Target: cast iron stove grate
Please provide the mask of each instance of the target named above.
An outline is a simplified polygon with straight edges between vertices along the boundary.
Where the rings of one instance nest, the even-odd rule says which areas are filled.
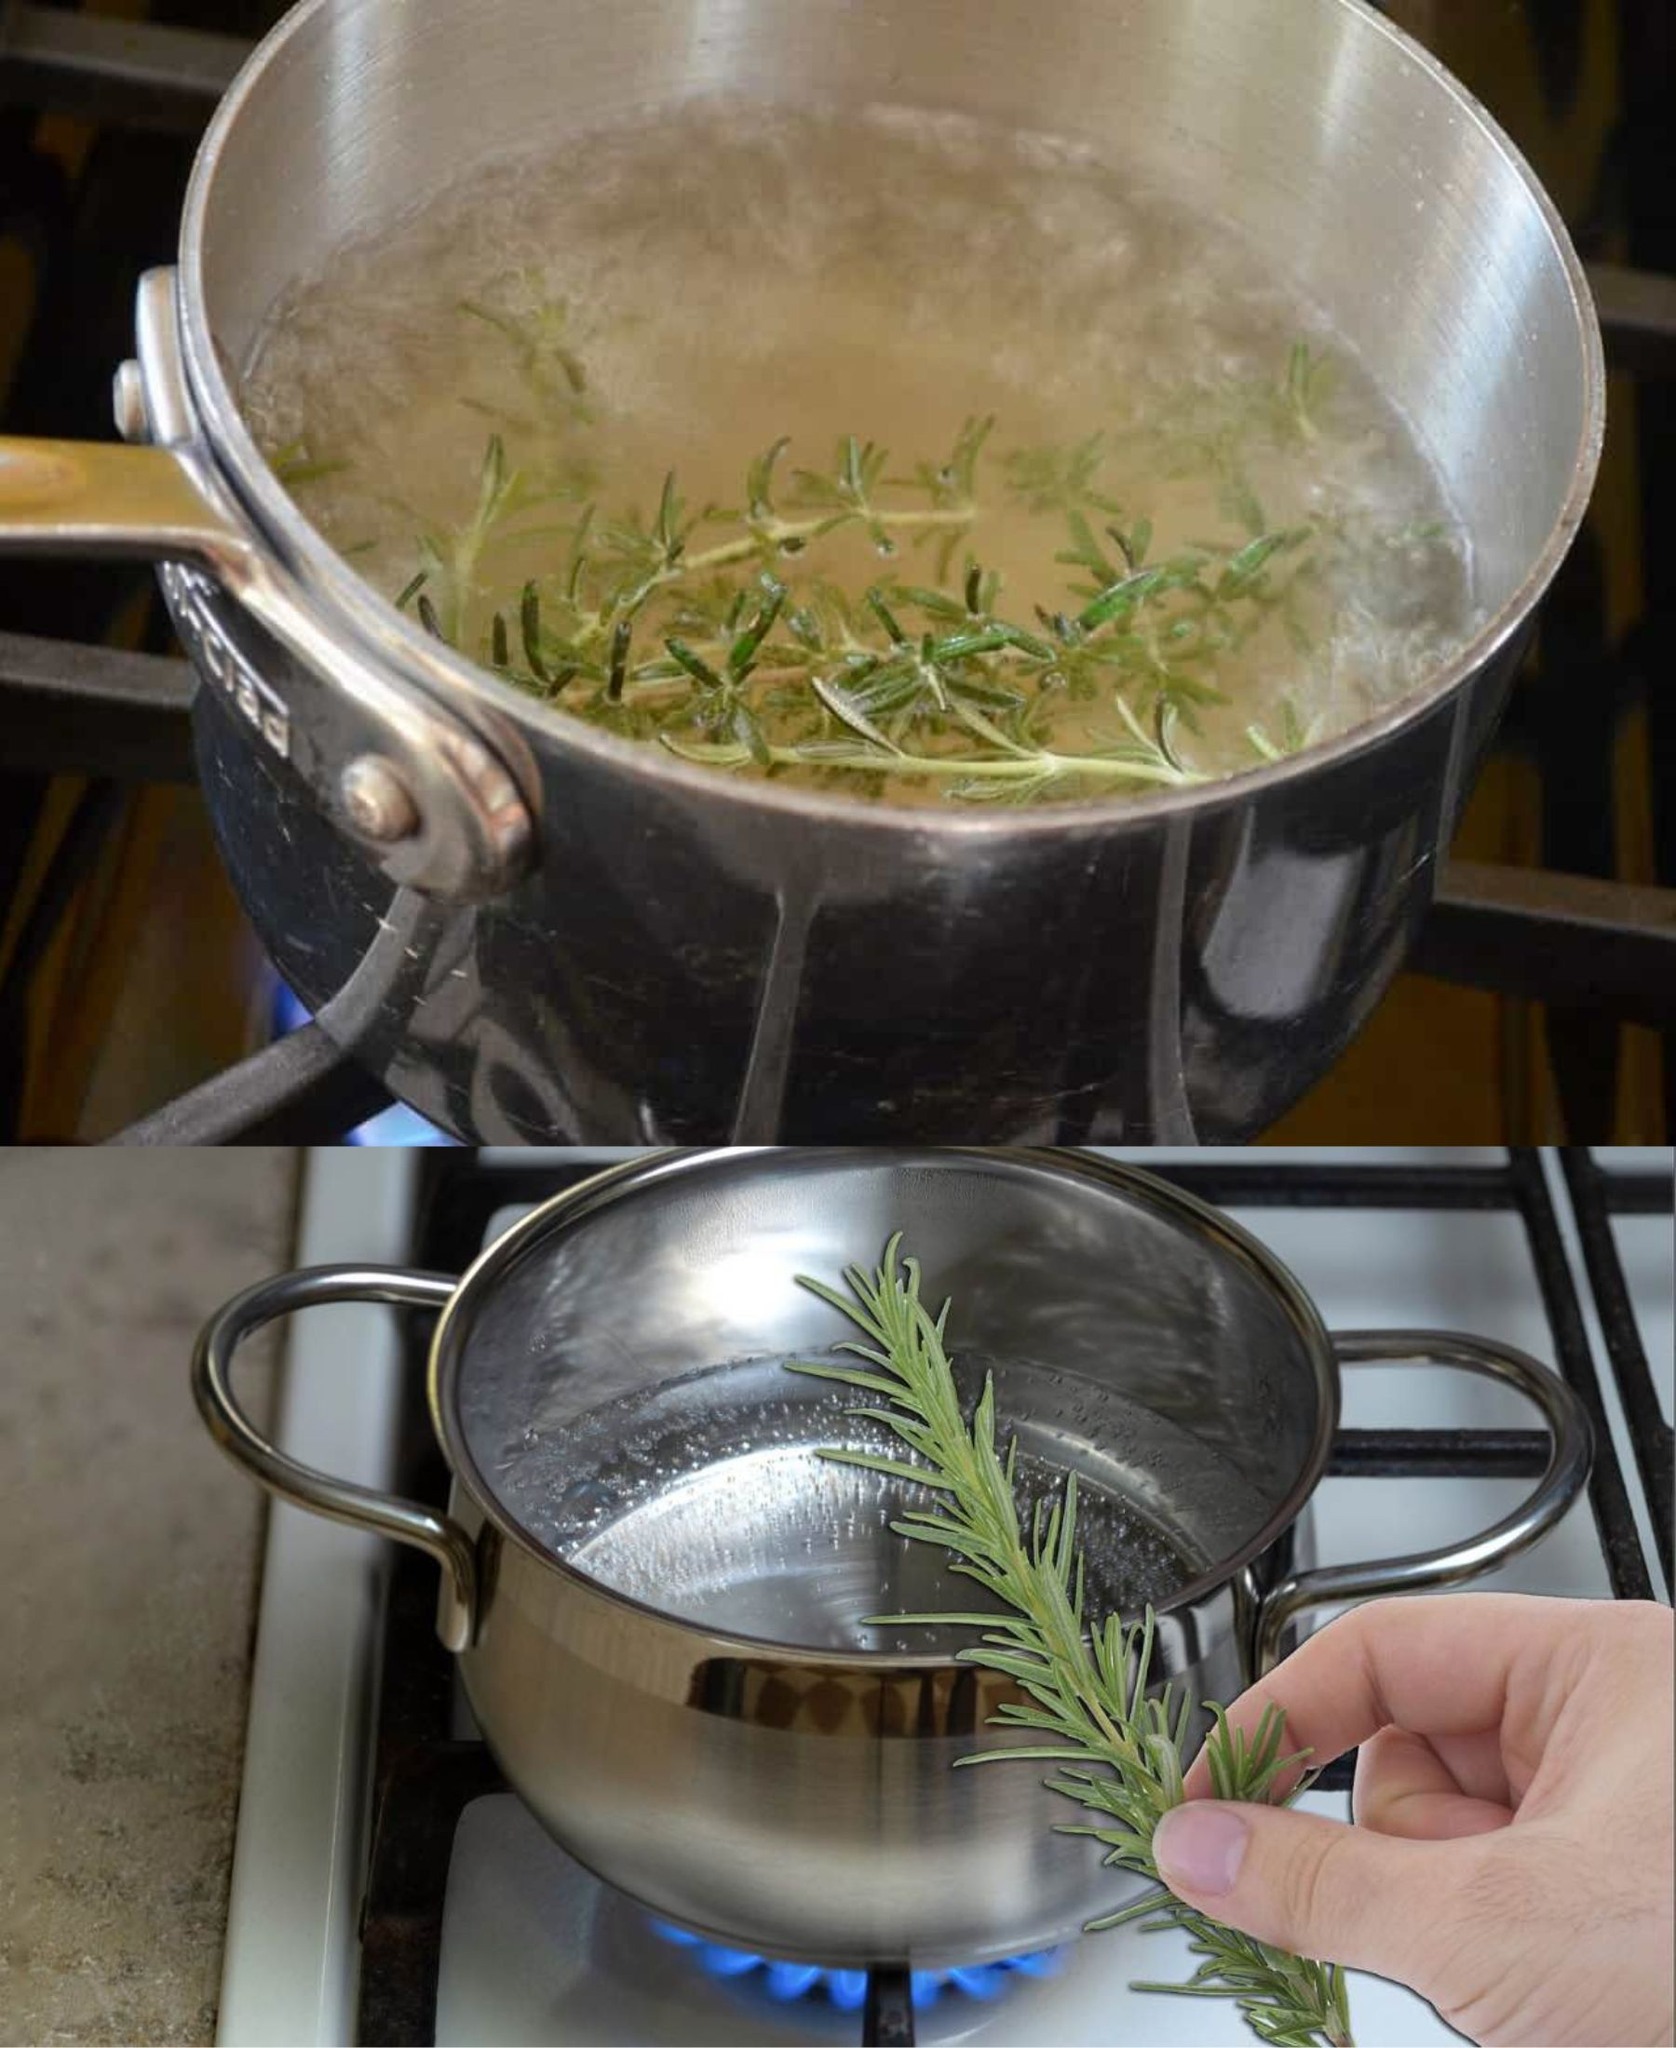
[[[1672,1431],[1660,1409],[1611,1227],[1615,1216],[1672,1214],[1676,1175],[1618,1167],[1583,1149],[1562,1153],[1564,1201],[1557,1204],[1540,1154],[1519,1150],[1494,1165],[1320,1164],[1254,1155],[1250,1163],[1168,1163],[1152,1170],[1218,1206],[1497,1211],[1516,1216],[1550,1330],[1556,1363],[1589,1412],[1598,1444],[1588,1495],[1611,1590],[1616,1598],[1670,1597]],[[432,2044],[447,1876],[459,1815],[476,1798],[508,1789],[482,1742],[450,1739],[452,1664],[434,1634],[435,1574],[428,1562],[404,1550],[395,1562],[386,1628],[375,1771],[376,1819],[363,1904],[359,2036],[364,2044]],[[497,1211],[539,1201],[586,1176],[589,1169],[461,1152],[428,1156],[413,1261],[431,1270],[462,1271],[476,1254]],[[1342,1429],[1328,1471],[1337,1477],[1535,1477],[1544,1467],[1547,1440],[1540,1431],[1496,1428]],[[915,2040],[912,1973],[900,1963],[883,1962],[869,1972],[858,2037],[895,2048]],[[448,1486],[421,1399],[409,1403],[402,1491],[442,1503]],[[1644,1543],[1609,1419],[1609,1387],[1621,1405],[1654,1528],[1652,1550]],[[1595,1347],[1564,1245],[1569,1227],[1582,1249],[1602,1345]],[[1326,1789],[1348,1790],[1355,1759],[1347,1756],[1322,1775]],[[424,1328],[415,1321],[408,1385],[420,1387]]]

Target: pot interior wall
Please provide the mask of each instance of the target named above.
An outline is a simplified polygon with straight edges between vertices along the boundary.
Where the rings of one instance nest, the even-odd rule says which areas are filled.
[[[1308,1306],[1287,1299],[1221,1225],[1178,1208],[1159,1184],[1089,1164],[1018,1154],[825,1150],[718,1154],[639,1172],[619,1195],[559,1210],[490,1286],[475,1282],[440,1359],[439,1401],[455,1462],[537,1542],[633,1598],[729,1632],[817,1648],[930,1649],[862,1628],[868,1614],[970,1608],[972,1598],[931,1553],[890,1537],[874,1481],[816,1460],[818,1446],[851,1439],[879,1447],[877,1430],[844,1421],[855,1395],[781,1369],[855,1334],[835,1310],[797,1285],[802,1273],[836,1284],[847,1265],[874,1266],[894,1231],[922,1263],[927,1303],[954,1301],[947,1337],[958,1366],[995,1372],[1002,1440],[1014,1436],[1043,1486],[1069,1466],[1084,1478],[1092,1604],[1126,1612],[1164,1601],[1250,1543],[1301,1488],[1332,1420],[1333,1370]]]
[[[274,298],[345,239],[378,234],[470,168],[516,149],[718,91],[790,101],[913,103],[1092,141],[1112,161],[1245,231],[1269,263],[1322,306],[1418,427],[1474,537],[1480,598],[1493,610],[1517,590],[1548,540],[1570,490],[1587,431],[1591,347],[1567,267],[1541,205],[1490,134],[1478,109],[1357,0],[985,0],[876,0],[617,0],[607,9],[573,0],[308,0],[291,18],[195,187],[203,247],[185,249],[188,306],[199,290],[222,368],[241,365]]]

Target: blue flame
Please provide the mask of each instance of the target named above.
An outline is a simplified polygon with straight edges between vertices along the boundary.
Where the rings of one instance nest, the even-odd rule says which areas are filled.
[[[811,1965],[777,1961],[712,1942],[675,1925],[654,1919],[650,1925],[664,1941],[692,1950],[701,1969],[720,1979],[742,1978],[760,1970],[763,1989],[778,2002],[790,2002],[810,1996],[823,1996],[840,2012],[858,2011],[865,2004],[867,1976],[862,1970],[828,1970]],[[949,1989],[984,2002],[1000,1997],[1014,1975],[1042,1978],[1057,1974],[1063,1963],[1064,1949],[1055,1948],[990,1963],[943,1970],[914,1970],[909,1973],[913,2007],[926,2010]]]

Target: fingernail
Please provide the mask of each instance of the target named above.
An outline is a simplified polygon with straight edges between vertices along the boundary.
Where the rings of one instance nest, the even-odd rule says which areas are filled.
[[[1248,1827],[1242,1815],[1217,1801],[1194,1801],[1172,1809],[1156,1827],[1153,1838],[1153,1853],[1161,1874],[1172,1890],[1208,1897],[1221,1897],[1233,1889],[1248,1843]]]

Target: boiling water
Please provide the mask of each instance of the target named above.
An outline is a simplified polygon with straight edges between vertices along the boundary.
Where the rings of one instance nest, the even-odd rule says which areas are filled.
[[[252,426],[311,518],[388,595],[406,592],[437,632],[581,717],[734,767],[909,802],[1123,793],[1239,769],[1349,726],[1413,688],[1473,624],[1468,552],[1414,437],[1327,324],[1225,230],[1131,186],[1080,147],[899,109],[827,114],[704,103],[475,175],[377,243],[346,248],[277,308],[258,346],[244,392]],[[970,778],[902,769],[811,689],[816,674],[852,693],[889,744],[918,759],[983,759]],[[1084,608],[1141,563],[1175,576],[1087,629]],[[926,645],[1000,620],[1032,639],[916,664]],[[728,654],[765,605],[764,571],[789,591],[778,619],[737,677]],[[1040,762],[1123,747],[1149,767],[1037,773]],[[880,449],[857,501],[846,477],[843,437]],[[993,416],[979,455],[948,468],[965,422]],[[785,441],[767,484],[752,460]],[[1276,551],[1229,576],[1254,540]],[[681,504],[658,512],[668,474]]]
[[[784,1361],[756,1359],[700,1371],[604,1404],[579,1419],[522,1437],[497,1476],[503,1497],[542,1543],[606,1586],[681,1618],[733,1634],[815,1648],[942,1652],[972,1640],[972,1631],[869,1625],[869,1618],[901,1613],[1004,1611],[951,1566],[941,1547],[895,1535],[889,1525],[934,1497],[895,1480],[821,1457],[822,1447],[900,1450],[882,1427],[846,1414],[864,1395],[786,1371]],[[1060,1499],[1067,1470],[1079,1475],[1079,1532],[1091,1620],[1167,1600],[1263,1521],[1264,1505],[1216,1455],[1110,1391],[1035,1365],[993,1365],[1003,1440],[1016,1432],[1020,1445],[1015,1490],[1026,1529],[1038,1501]],[[975,1399],[985,1365],[963,1358],[955,1372],[968,1400]]]

